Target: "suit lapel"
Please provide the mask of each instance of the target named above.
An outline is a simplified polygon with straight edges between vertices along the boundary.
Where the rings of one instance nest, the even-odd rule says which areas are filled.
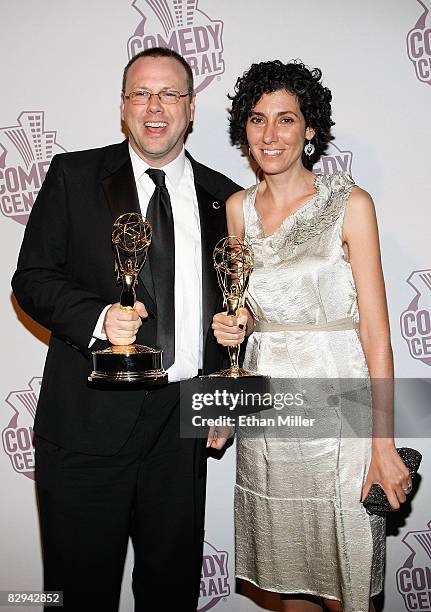
[[[103,192],[111,213],[113,222],[120,216],[128,212],[141,212],[139,202],[133,170],[128,149],[128,143],[125,141],[119,145],[110,148],[105,160],[104,174],[101,180]],[[140,282],[138,285],[138,294],[142,293],[142,300],[145,304],[149,313],[154,315],[156,310],[153,282],[148,258],[140,274]]]
[[[205,347],[206,337],[219,301],[221,297],[221,291],[218,285],[217,278],[213,263],[213,250],[218,241],[226,235],[227,231],[226,225],[224,201],[216,200],[199,182],[199,173],[195,172],[195,186],[200,216],[201,236],[202,270],[203,340],[203,344]]]

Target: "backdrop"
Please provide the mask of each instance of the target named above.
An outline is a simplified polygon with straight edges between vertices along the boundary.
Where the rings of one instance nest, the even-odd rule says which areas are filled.
[[[329,172],[339,169],[350,171],[356,182],[373,194],[378,214],[397,376],[423,380],[422,424],[399,444],[411,444],[424,452],[422,480],[412,503],[394,517],[389,530],[384,611],[431,610],[431,494],[428,477],[431,469],[427,402],[431,367],[431,322],[430,197],[431,14],[431,0],[364,0],[360,2],[340,0],[235,0],[37,0],[1,0],[1,61],[0,160],[1,306],[2,370],[0,398],[1,548],[0,590],[41,588],[41,561],[33,475],[32,425],[46,351],[47,332],[30,321],[15,305],[9,286],[28,215],[54,153],[107,145],[122,140],[120,121],[120,86],[123,67],[134,53],[157,44],[172,47],[187,57],[195,73],[198,93],[196,119],[187,146],[195,157],[247,186],[256,180],[245,157],[230,146],[227,131],[227,97],[237,78],[255,60],[300,58],[309,65],[322,67],[325,84],[332,89],[336,139],[315,170]],[[274,601],[246,587],[236,594],[233,560],[232,495],[236,454],[232,446],[221,460],[210,459],[205,553],[200,610],[223,612],[274,608]],[[413,425],[418,419],[417,408],[408,393],[399,406],[398,422]],[[130,583],[131,555],[129,550],[122,596],[122,612],[132,610]]]

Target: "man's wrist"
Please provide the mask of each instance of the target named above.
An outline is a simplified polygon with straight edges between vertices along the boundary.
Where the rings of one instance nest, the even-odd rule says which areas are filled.
[[[92,334],[92,337],[88,346],[89,349],[93,345],[96,340],[101,340],[105,341],[108,339],[105,330],[104,326],[106,314],[112,304],[108,304],[102,311],[100,314],[95,327]]]

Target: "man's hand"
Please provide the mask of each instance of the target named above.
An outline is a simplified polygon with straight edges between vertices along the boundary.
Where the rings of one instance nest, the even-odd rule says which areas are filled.
[[[207,440],[207,448],[213,448],[221,450],[229,438],[233,437],[235,431],[234,427],[222,426],[211,426],[209,432]]]
[[[135,301],[134,310],[123,310],[118,303],[112,305],[108,310],[105,316],[104,323],[104,330],[110,342],[115,345],[128,345],[133,344],[136,339],[137,332],[142,323],[141,319],[149,317],[143,302]]]
[[[242,343],[246,334],[247,323],[251,316],[246,308],[239,308],[237,317],[230,316],[225,313],[217,313],[213,318],[212,329],[214,330],[214,334],[218,343],[224,346],[235,346]]]

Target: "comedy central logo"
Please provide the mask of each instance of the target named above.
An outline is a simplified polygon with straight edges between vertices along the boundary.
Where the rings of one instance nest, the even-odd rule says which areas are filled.
[[[344,171],[351,175],[352,161],[352,152],[347,150],[342,150],[333,143],[329,143],[327,151],[324,155],[323,154],[313,167],[313,172],[318,173],[330,174],[339,171]]]
[[[200,587],[200,594],[198,608],[198,612],[202,612],[212,609],[221,599],[230,595],[230,586],[228,582],[229,575],[228,572],[228,553],[225,551],[219,551],[205,540]]]
[[[400,319],[401,331],[403,337],[407,343],[411,357],[424,363],[431,366],[431,269],[414,271],[406,281],[414,290],[416,294],[405,311],[401,315]]]
[[[413,62],[416,72],[416,76],[420,81],[431,85],[431,19],[430,15],[431,9],[431,0],[417,0],[424,10],[414,27],[410,31],[407,36],[407,48],[409,59]]]
[[[17,391],[13,391],[6,397],[6,403],[12,409],[13,414],[8,424],[2,431],[2,437],[3,447],[11,462],[12,467],[16,472],[34,480],[34,459],[33,436],[33,425],[42,379],[41,377],[33,377],[30,381],[27,389]]]
[[[187,60],[193,72],[195,81],[195,94],[208,86],[216,76],[224,73],[223,46],[222,40],[223,28],[223,22],[218,20],[212,20],[204,13],[197,8],[198,0],[134,0],[132,5],[140,14],[142,19],[133,35],[128,41],[128,54],[130,59],[138,53],[147,49],[155,47],[163,47],[175,50]]]
[[[403,596],[405,607],[409,612],[426,611],[431,611],[431,520],[427,529],[420,531],[409,531],[402,540],[411,553],[406,560],[403,566],[398,569],[396,578],[398,591]]]
[[[30,212],[47,172],[51,160],[54,155],[66,151],[56,141],[56,131],[44,131],[44,113],[40,111],[32,111],[30,112],[22,112],[17,119],[17,125],[9,127],[0,128],[0,206],[3,214],[22,224],[26,224]]]

